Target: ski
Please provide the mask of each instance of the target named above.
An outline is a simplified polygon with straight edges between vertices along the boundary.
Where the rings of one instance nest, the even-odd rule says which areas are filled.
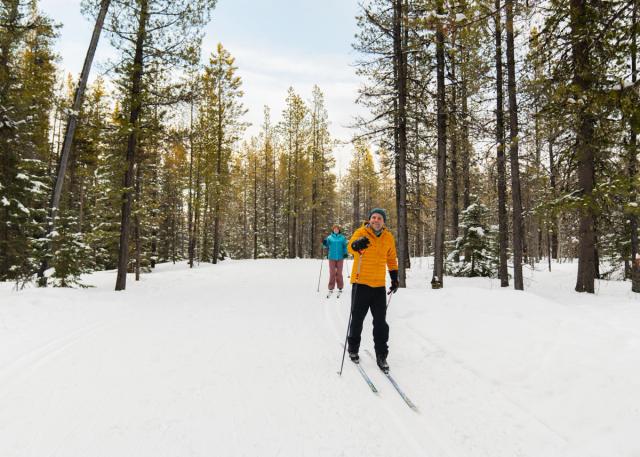
[[[390,374],[391,373],[381,370],[407,405],[408,407],[417,412],[419,411],[415,405],[402,390],[395,380]],[[365,350],[366,353],[375,360],[375,358],[369,350]]]
[[[361,363],[354,363],[357,367],[361,375],[372,391],[372,392],[377,394],[378,392],[377,388],[375,386],[360,364]]]
[[[387,372],[383,372],[387,378],[392,384],[396,390],[405,402],[406,403],[408,407],[417,412],[418,411],[417,407],[413,403],[401,389],[397,383],[391,375]]]
[[[358,370],[365,381],[372,391],[373,393],[378,394],[378,390],[377,389],[373,383],[370,378],[362,367],[359,362],[351,362],[355,365],[356,365]],[[344,348],[344,345],[340,344],[341,347]],[[337,373],[340,374],[340,372]]]

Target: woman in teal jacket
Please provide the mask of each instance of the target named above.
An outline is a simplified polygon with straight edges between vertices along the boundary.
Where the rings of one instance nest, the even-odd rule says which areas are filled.
[[[322,244],[328,249],[329,269],[330,276],[329,280],[328,289],[329,289],[327,297],[331,295],[335,287],[336,281],[339,290],[338,295],[341,293],[344,285],[342,270],[344,260],[347,256],[347,239],[341,232],[340,227],[335,223],[332,228],[332,233],[323,240]]]

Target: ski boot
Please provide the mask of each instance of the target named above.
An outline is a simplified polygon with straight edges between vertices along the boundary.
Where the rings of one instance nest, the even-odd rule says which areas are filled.
[[[386,359],[387,359],[387,355],[385,354],[378,354],[376,357],[376,361],[378,366],[384,373],[388,373],[389,371],[389,366]]]

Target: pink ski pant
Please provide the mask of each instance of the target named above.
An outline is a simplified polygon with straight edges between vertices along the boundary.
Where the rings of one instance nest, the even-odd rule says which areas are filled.
[[[339,289],[342,289],[344,285],[343,280],[343,272],[342,274],[343,264],[344,260],[329,260],[329,272],[330,274],[328,287],[331,291],[335,288],[336,282]]]

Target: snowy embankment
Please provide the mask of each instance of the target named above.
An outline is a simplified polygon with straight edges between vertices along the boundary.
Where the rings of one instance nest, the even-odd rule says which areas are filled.
[[[349,294],[327,300],[316,292],[320,261],[304,260],[231,261],[189,269],[184,265],[163,265],[137,283],[130,279],[127,292],[113,293],[115,272],[99,272],[84,279],[97,287],[78,291],[59,289],[12,291],[10,285],[0,283],[0,457],[175,456],[490,456],[632,457],[640,454],[640,296],[631,295],[629,283],[601,282],[596,296],[573,293],[576,264],[554,265],[554,273],[526,271],[526,293],[499,288],[497,280],[445,278],[445,289],[436,292],[427,287],[430,275],[426,259],[417,259],[411,271],[407,288],[394,296],[388,314],[391,330],[389,363],[393,374],[420,411],[409,410],[363,349],[372,349],[370,315],[364,328],[362,363],[381,393],[374,395],[347,360],[342,378],[337,376],[348,315]]]

